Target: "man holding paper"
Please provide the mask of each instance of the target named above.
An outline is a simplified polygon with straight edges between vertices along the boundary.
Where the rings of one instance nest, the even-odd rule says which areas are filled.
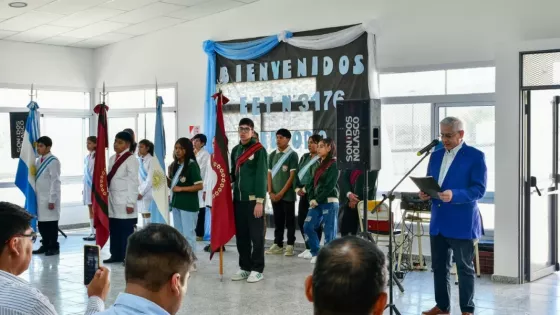
[[[447,117],[440,122],[441,137],[444,148],[433,152],[430,158],[427,174],[437,180],[441,190],[438,194],[438,199],[432,199],[432,213],[430,225],[430,235],[436,306],[430,310],[423,312],[422,315],[431,315],[450,314],[450,283],[451,253],[453,252],[458,271],[460,306],[463,315],[469,315],[474,313],[474,288],[475,272],[473,263],[474,253],[474,240],[480,238],[482,230],[481,219],[477,203],[486,193],[487,169],[483,152],[468,145],[463,141],[464,131],[462,121],[454,117]],[[419,192],[420,198],[426,200],[431,198],[427,193]]]

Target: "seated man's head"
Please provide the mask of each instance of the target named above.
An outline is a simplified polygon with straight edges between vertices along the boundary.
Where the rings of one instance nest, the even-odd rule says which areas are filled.
[[[33,247],[33,243],[36,239],[36,233],[31,229],[30,223],[33,217],[24,209],[17,205],[6,202],[0,202],[0,269],[15,275],[19,275],[28,269],[32,254]]]
[[[320,250],[313,274],[306,279],[305,286],[306,297],[314,304],[314,315],[378,315],[382,314],[386,304],[387,298],[385,291],[387,270],[384,255],[375,244],[356,237],[344,237],[333,241]]]
[[[195,259],[191,247],[183,236],[173,227],[162,224],[151,224],[131,235],[128,241],[125,266],[126,292],[143,297],[157,304],[171,314],[175,314],[179,309],[187,289],[187,280],[189,276],[189,271]]]

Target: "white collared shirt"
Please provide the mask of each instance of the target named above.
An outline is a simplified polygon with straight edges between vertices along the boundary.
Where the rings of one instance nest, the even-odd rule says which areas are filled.
[[[454,148],[450,150],[446,150],[442,162],[439,174],[438,183],[441,186],[450,167],[459,150],[462,148],[464,142],[462,140],[459,145],[458,145]]]
[[[200,209],[205,207],[205,201],[202,194],[206,191],[206,187],[207,183],[206,182],[207,174],[209,170],[210,160],[210,155],[208,151],[203,146],[196,154],[196,160],[199,166],[201,178],[203,179],[203,189],[199,191],[198,190],[199,204]]]

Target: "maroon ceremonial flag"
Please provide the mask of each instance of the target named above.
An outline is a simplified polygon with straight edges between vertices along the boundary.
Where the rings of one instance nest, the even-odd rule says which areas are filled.
[[[92,185],[92,204],[94,215],[94,226],[96,230],[96,244],[103,248],[109,237],[108,199],[108,187],[106,165],[106,149],[108,148],[107,113],[108,107],[104,104],[99,104],[94,108],[94,112],[98,115],[97,143]]]
[[[234,217],[232,191],[232,185],[229,171],[228,154],[228,140],[226,136],[222,108],[230,100],[223,96],[221,91],[213,96],[217,103],[216,117],[217,119],[215,136],[215,140],[213,146],[214,153],[212,157],[212,169],[217,173],[217,181],[212,191],[212,205],[211,228],[211,251],[210,260],[214,252],[219,251],[221,247],[228,243],[236,233]]]

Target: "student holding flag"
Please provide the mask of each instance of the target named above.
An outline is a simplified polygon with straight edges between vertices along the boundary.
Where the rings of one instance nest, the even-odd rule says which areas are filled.
[[[310,248],[304,233],[304,224],[309,208],[309,203],[308,194],[306,188],[313,180],[312,174],[320,164],[319,157],[317,150],[319,142],[323,139],[321,135],[315,134],[308,138],[308,148],[309,152],[304,154],[301,158],[298,167],[298,172],[296,178],[296,187],[295,192],[300,197],[298,207],[298,223],[301,233],[305,240],[306,250],[298,255],[299,258],[311,259]],[[316,230],[319,241],[320,242],[322,235],[322,229],[321,225]]]
[[[36,185],[38,218],[38,226],[42,239],[42,246],[37,250],[33,251],[34,254],[41,254],[45,253],[46,256],[59,255],[58,230],[58,222],[60,218],[60,210],[61,190],[60,173],[61,168],[59,160],[51,153],[52,141],[48,136],[42,136],[37,141],[37,152],[40,157],[36,161]]]
[[[97,142],[97,136],[91,136],[87,138],[87,149],[89,153],[84,160],[84,168],[83,197],[83,203],[88,206],[89,211],[90,225],[90,235],[82,239],[88,241],[95,241],[96,239],[94,225],[94,214],[92,206],[92,189],[93,177],[95,161],[95,154]]]
[[[268,192],[272,202],[275,225],[275,239],[273,244],[266,254],[282,254],[283,251],[285,256],[294,256],[295,232],[295,203],[296,197],[294,189],[294,181],[298,164],[298,155],[289,145],[291,138],[291,133],[286,129],[279,129],[276,133],[276,141],[278,149],[271,153],[268,160]],[[283,246],[284,226],[287,228],[287,245],[284,252]]]
[[[139,142],[138,150],[139,172],[139,182],[140,184],[138,190],[138,212],[142,214],[143,222],[144,227],[151,223],[151,216],[150,207],[153,201],[152,192],[152,188],[153,168],[152,163],[153,161],[154,147],[153,143],[146,139],[144,139]]]

